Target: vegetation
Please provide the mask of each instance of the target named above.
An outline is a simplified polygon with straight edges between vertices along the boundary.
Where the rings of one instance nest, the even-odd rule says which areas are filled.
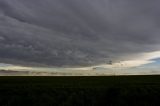
[[[0,77],[0,106],[14,106],[12,105],[21,106],[107,106],[143,106],[153,106],[159,103],[160,93],[160,76],[112,76],[104,77],[99,77]]]

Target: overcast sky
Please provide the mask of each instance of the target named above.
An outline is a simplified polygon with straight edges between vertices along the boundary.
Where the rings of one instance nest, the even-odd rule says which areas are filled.
[[[147,64],[152,63],[156,63],[158,58],[160,58],[160,11],[159,0],[0,0],[0,63],[6,63],[10,64],[28,66],[33,66],[76,67],[102,66],[112,60],[113,65],[121,64],[125,64],[125,67],[136,67]]]

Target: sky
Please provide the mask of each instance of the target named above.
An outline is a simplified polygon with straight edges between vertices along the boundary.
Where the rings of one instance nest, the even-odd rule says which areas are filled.
[[[0,0],[0,70],[1,68],[0,75],[73,75],[105,75],[138,74],[159,74],[160,60],[160,13],[159,0],[33,0]]]

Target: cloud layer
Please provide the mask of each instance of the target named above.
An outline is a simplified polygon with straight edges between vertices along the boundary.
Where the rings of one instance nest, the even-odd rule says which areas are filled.
[[[2,62],[18,64],[29,65],[40,65],[63,66],[78,66],[95,65],[103,63],[111,60],[115,61],[126,60],[136,58],[138,54],[149,52],[156,51],[160,50],[160,34],[160,21],[159,0],[133,0],[86,0],[41,0],[1,0],[0,3],[0,61]]]

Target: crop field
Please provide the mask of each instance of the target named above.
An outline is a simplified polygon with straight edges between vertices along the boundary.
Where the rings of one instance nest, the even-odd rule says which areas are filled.
[[[160,95],[160,76],[156,75],[157,76],[110,76],[88,77],[62,77],[64,76],[58,77],[17,77],[9,77],[11,76],[4,77],[0,77],[0,106],[14,106],[12,105],[19,106],[150,106],[154,106],[159,103]]]

